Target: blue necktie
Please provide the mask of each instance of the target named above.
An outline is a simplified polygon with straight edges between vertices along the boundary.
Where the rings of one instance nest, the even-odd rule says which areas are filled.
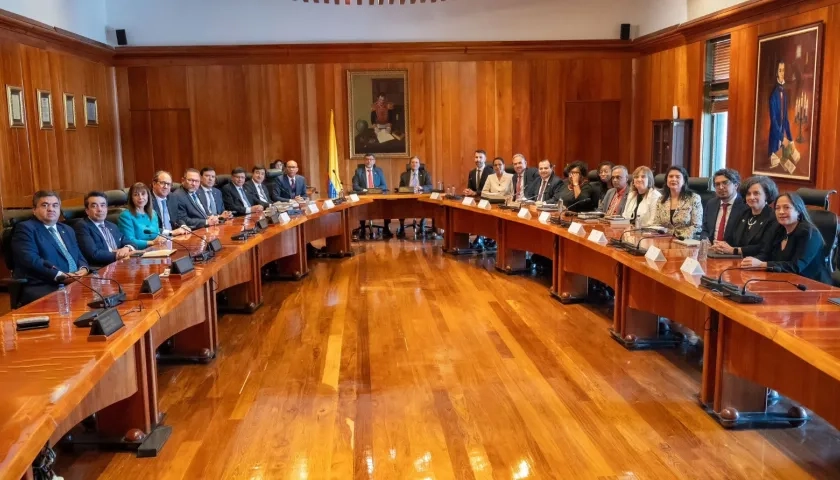
[[[161,213],[163,229],[171,231],[172,229],[168,209],[167,200],[162,198],[161,202],[162,204]]]
[[[195,192],[193,192],[190,196],[190,197],[199,209],[204,216],[206,217],[207,215],[206,211],[200,201],[199,201]]]
[[[69,272],[65,273],[72,273],[77,271],[78,267],[76,263],[71,254],[70,254],[57,231],[56,227],[52,226],[53,227],[48,227],[48,229],[54,238],[59,248],[60,253],[64,256],[68,264]]]

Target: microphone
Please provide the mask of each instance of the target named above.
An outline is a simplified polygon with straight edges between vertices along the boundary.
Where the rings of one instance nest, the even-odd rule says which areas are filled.
[[[339,195],[335,200],[333,204],[338,205],[344,202],[345,200],[344,188],[343,183],[340,178],[335,169],[332,170],[332,171],[339,183],[339,189],[340,187]]]
[[[581,199],[575,202],[574,202],[565,209],[561,215],[559,225],[562,227],[567,228],[571,225],[571,221],[563,220],[563,216],[567,214],[572,207],[576,206],[581,203],[589,200],[587,199]],[[575,214],[575,212],[570,212],[569,217],[571,214]]]
[[[786,280],[768,279],[750,279],[744,284],[741,290],[741,294],[743,295],[747,294],[747,284],[755,282],[761,282],[784,283],[789,284],[795,287],[801,291],[807,291],[807,286],[803,284],[794,283]]]
[[[62,271],[62,274],[58,276],[57,280],[62,281],[66,279],[69,279],[80,284],[91,291],[101,299],[101,301],[95,301],[88,303],[89,307],[100,309],[101,308],[110,308],[120,304],[125,300],[125,294],[120,288],[120,292],[106,297],[100,292],[71,275],[65,274]],[[59,271],[55,265],[46,260],[42,260],[42,265],[49,270]],[[103,305],[99,306],[94,307],[94,305]]]
[[[157,237],[155,238],[160,237],[172,242],[181,247],[185,249],[190,257],[195,261],[202,262],[208,260],[214,256],[213,252],[205,250],[199,251],[201,252],[192,253],[189,247],[184,244],[173,239],[174,238],[167,237],[158,232],[155,232],[149,229],[144,229],[143,234],[153,234]],[[198,237],[204,240],[203,238],[195,234],[190,230],[189,233]]]
[[[121,304],[126,300],[126,295],[120,283],[115,279],[98,276],[91,277],[100,280],[105,280],[117,284],[118,288],[118,293],[112,294],[108,296],[104,297],[104,301],[98,301],[88,302],[88,307],[106,309]]]

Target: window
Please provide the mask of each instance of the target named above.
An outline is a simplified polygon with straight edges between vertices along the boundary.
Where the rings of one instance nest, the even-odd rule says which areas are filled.
[[[701,173],[710,176],[717,170],[726,166],[727,129],[728,117],[728,99],[730,54],[731,42],[729,36],[708,41],[706,47],[706,61],[704,91],[704,110],[701,127]]]

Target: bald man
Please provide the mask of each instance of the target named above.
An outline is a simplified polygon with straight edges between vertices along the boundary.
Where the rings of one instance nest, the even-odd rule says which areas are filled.
[[[306,181],[304,177],[296,174],[299,169],[297,164],[293,159],[286,163],[284,175],[277,177],[276,181],[271,193],[273,201],[278,201],[287,202],[293,200],[300,202],[304,200],[303,198],[306,193]]]

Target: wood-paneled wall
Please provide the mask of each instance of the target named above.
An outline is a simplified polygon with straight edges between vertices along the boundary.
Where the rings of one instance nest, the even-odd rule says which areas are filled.
[[[178,179],[186,166],[213,165],[219,173],[228,173],[234,167],[265,163],[275,158],[299,160],[304,175],[324,193],[328,179],[327,153],[330,109],[335,111],[343,181],[348,185],[360,159],[349,159],[346,72],[350,69],[404,69],[408,70],[412,153],[424,161],[435,182],[463,186],[476,149],[486,149],[488,157],[501,156],[509,161],[514,153],[522,153],[533,164],[546,157],[560,166],[572,160],[629,162],[632,89],[630,54],[586,52],[561,58],[547,58],[376,63],[221,64],[170,66],[130,66],[117,68],[120,119],[126,183],[149,180],[156,169],[170,169]],[[389,187],[396,186],[407,159],[380,157],[376,163],[384,169]]]
[[[69,200],[82,196],[90,189],[121,187],[122,179],[121,162],[119,156],[119,142],[115,121],[115,85],[111,63],[104,46],[92,46],[80,40],[57,34],[46,27],[27,23],[15,18],[3,17],[0,23],[0,87],[2,91],[2,120],[0,124],[0,204],[1,208],[30,207],[33,192],[39,189],[53,189]],[[26,128],[10,128],[5,85],[23,87]],[[52,95],[54,129],[45,130],[40,129],[36,90],[50,91]],[[77,128],[73,131],[65,130],[63,93],[75,94]],[[83,99],[84,95],[96,97],[98,102],[99,126],[85,127]],[[21,34],[22,25],[27,29]]]
[[[699,173],[700,143],[700,121],[703,108],[703,75],[706,40],[729,33],[731,37],[731,52],[727,154],[727,165],[740,171],[743,178],[751,175],[754,133],[755,95],[758,37],[818,22],[825,24],[821,101],[817,155],[816,189],[836,189],[840,184],[840,147],[838,113],[840,98],[840,2],[833,1],[795,2],[797,3],[736,25],[704,32],[702,36],[687,44],[642,56],[634,61],[636,92],[634,103],[634,161],[635,165],[648,164],[650,160],[652,135],[651,120],[671,118],[671,105],[680,106],[680,117],[694,119],[694,136],[692,156],[693,175]],[[793,190],[808,184],[786,181],[778,181],[781,190]],[[835,199],[832,208],[840,212],[840,200]]]

